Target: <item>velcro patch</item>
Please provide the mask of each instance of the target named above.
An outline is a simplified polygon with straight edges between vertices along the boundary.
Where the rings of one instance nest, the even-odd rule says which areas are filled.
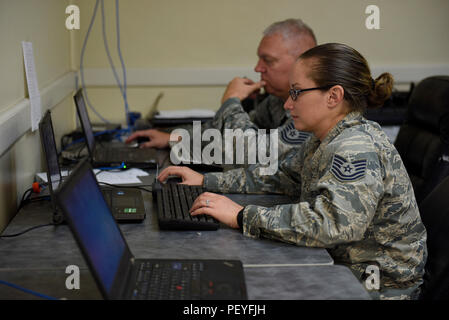
[[[280,135],[282,141],[288,144],[302,144],[310,135],[310,133],[299,131],[294,127],[294,123],[292,122],[289,124],[281,130]]]
[[[334,176],[339,180],[343,182],[355,181],[364,177],[366,172],[367,160],[365,159],[355,161],[351,162],[340,156],[335,154],[332,161],[331,171]]]

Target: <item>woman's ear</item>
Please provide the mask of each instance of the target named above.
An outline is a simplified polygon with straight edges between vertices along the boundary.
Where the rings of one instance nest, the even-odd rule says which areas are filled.
[[[342,86],[340,85],[335,85],[329,89],[328,94],[327,102],[329,107],[332,108],[336,107],[338,105],[343,101],[344,97],[344,90]]]

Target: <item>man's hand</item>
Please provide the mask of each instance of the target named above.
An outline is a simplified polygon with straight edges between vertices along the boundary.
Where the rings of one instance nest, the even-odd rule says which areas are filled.
[[[144,143],[140,144],[139,148],[148,148],[150,147],[162,149],[163,148],[167,148],[169,145],[170,134],[158,130],[152,129],[147,130],[142,130],[134,132],[133,134],[129,136],[125,143],[129,143],[136,139],[140,137],[145,137],[149,139],[149,141]]]
[[[201,174],[187,167],[179,166],[170,166],[161,171],[161,172],[157,178],[160,182],[164,182],[170,176],[178,176],[182,178],[182,184],[193,185],[197,185],[202,186],[204,181],[204,176]]]
[[[237,218],[239,211],[244,208],[244,207],[236,203],[228,198],[224,196],[208,192],[205,192],[198,196],[194,202],[190,211],[191,215],[194,216],[200,214],[207,214],[212,216],[216,219],[232,228],[239,228]]]
[[[227,99],[235,97],[241,100],[243,100],[250,96],[252,93],[256,92],[260,89],[265,85],[265,81],[253,82],[252,80],[245,78],[240,78],[236,77],[229,83],[222,98],[222,105]]]

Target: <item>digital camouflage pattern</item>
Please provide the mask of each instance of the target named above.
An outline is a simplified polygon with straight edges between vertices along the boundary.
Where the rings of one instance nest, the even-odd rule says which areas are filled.
[[[294,148],[299,147],[310,135],[309,133],[301,132],[295,129],[292,119],[283,107],[284,103],[283,100],[272,95],[269,95],[254,107],[255,108],[248,113],[244,111],[241,101],[237,98],[231,98],[225,101],[212,120],[201,124],[201,129],[202,133],[207,129],[213,128],[217,129],[224,135],[225,129],[242,129],[242,131],[253,129],[257,136],[258,129],[266,129],[268,134],[270,129],[279,129],[278,150],[278,157]],[[248,148],[247,141],[245,141],[245,158],[243,167],[248,166],[248,155],[246,151]],[[222,165],[227,169],[236,167],[236,161],[231,165]],[[193,130],[191,125],[187,129],[191,137],[193,137]],[[210,141],[202,141],[202,149],[207,145]],[[270,141],[267,137],[267,150],[270,150],[269,145]],[[236,154],[234,144],[234,155]],[[225,154],[223,148],[221,153]]]
[[[366,276],[366,270],[369,265],[377,265],[381,271],[379,298],[413,298],[413,291],[421,284],[427,253],[425,228],[421,221],[412,186],[400,156],[378,124],[364,119],[358,111],[349,114],[333,128],[322,142],[312,135],[304,144],[301,153],[294,149],[283,156],[276,174],[271,176],[258,175],[260,169],[256,164],[246,170],[242,168],[220,173],[207,173],[204,178],[204,185],[208,190],[218,192],[241,192],[250,193],[273,192],[288,194],[296,199],[296,203],[268,208],[252,205],[245,207],[243,217],[243,233],[251,238],[265,237],[304,246],[327,248],[336,263],[347,265],[362,282]]]

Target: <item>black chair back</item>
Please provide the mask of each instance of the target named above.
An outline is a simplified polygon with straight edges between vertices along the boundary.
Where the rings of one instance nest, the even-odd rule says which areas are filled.
[[[420,203],[429,193],[449,172],[449,76],[434,76],[422,80],[415,88],[412,93],[409,101],[409,105],[405,122],[400,129],[395,142],[395,146],[401,156],[412,183],[418,203]]]
[[[421,299],[430,300],[444,300],[449,299],[449,175],[424,199],[420,205],[420,214],[427,231],[427,241],[428,257],[425,269],[424,283],[421,287]]]

